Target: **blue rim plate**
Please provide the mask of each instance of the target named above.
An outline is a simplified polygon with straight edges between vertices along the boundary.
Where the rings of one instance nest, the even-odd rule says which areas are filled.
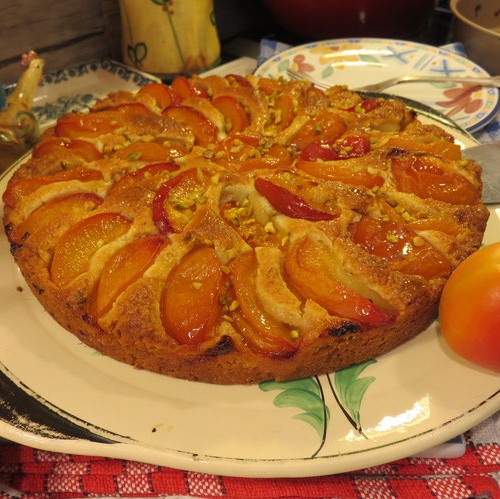
[[[490,76],[487,72],[470,60],[445,49],[408,41],[373,38],[347,38],[315,42],[293,47],[274,56],[259,66],[255,72],[257,76],[267,77],[286,76],[287,67],[308,73],[311,77],[335,84],[344,84],[353,88],[378,82],[392,77],[406,75],[477,76]],[[477,87],[460,83],[405,83],[387,89],[391,94],[408,98],[421,102],[443,113],[471,133],[478,131],[492,120],[500,109],[499,89],[495,88]]]
[[[62,70],[46,73],[38,87],[33,104],[33,112],[37,118],[42,129],[52,124],[58,117],[67,112],[81,110],[90,106],[97,100],[104,97],[108,92],[120,90],[136,91],[145,84],[152,81],[159,81],[156,77],[130,68],[118,62],[108,59],[103,59],[77,65]],[[7,94],[13,90],[14,85],[10,85],[5,89]]]

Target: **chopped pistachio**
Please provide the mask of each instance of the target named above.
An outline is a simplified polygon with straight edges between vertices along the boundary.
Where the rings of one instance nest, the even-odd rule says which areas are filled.
[[[396,234],[395,234],[391,232],[387,232],[386,237],[387,240],[393,243],[397,243],[399,240]]]
[[[423,246],[425,244],[425,240],[421,237],[419,236],[415,236],[412,240],[413,244],[418,247],[421,246]]]
[[[239,307],[239,302],[237,300],[233,300],[229,306],[229,311],[232,312],[238,309]]]
[[[140,159],[142,157],[142,153],[138,151],[135,151],[127,155],[127,160],[131,161],[135,161]]]
[[[403,221],[404,220],[406,222],[410,222],[412,219],[411,215],[406,211],[402,214]]]
[[[246,226],[254,224],[256,221],[256,219],[254,218],[249,218],[245,220],[242,223],[243,226]]]
[[[264,229],[267,233],[271,234],[275,234],[276,233],[276,229],[272,221],[268,221],[265,226]]]
[[[300,336],[300,332],[296,329],[294,329],[290,331],[290,334],[291,338],[296,339],[298,339]]]
[[[192,285],[193,288],[197,290],[201,288],[202,287],[202,283],[198,282],[193,282]]]
[[[236,257],[237,253],[236,249],[234,248],[227,248],[225,251],[226,256],[228,259],[232,259]]]

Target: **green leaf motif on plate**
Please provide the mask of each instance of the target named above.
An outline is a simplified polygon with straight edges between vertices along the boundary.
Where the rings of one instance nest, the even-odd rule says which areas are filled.
[[[322,439],[324,436],[330,415],[329,409],[325,404],[319,383],[313,378],[306,378],[284,382],[273,382],[275,381],[264,382],[259,385],[260,389],[266,392],[274,390],[282,391],[274,399],[274,405],[279,408],[288,407],[294,407],[304,411],[294,416],[294,419],[302,420],[313,427]]]
[[[370,384],[375,381],[375,377],[371,376],[362,378],[359,377],[363,370],[370,365],[376,362],[375,358],[365,362],[337,371],[334,375],[334,382],[337,395],[342,408],[349,416],[358,431],[362,431],[361,426],[360,409],[363,398]]]
[[[334,71],[332,65],[327,65],[322,72],[321,75],[322,78],[325,79],[332,75]]]
[[[289,59],[284,59],[277,65],[278,71],[279,72],[285,72],[288,68],[290,66],[290,62]]]
[[[360,60],[366,63],[371,66],[382,66],[378,58],[372,55],[362,54],[359,55]]]

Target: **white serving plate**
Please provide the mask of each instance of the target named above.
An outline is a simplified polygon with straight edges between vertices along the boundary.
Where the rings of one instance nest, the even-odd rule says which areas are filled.
[[[345,472],[376,465],[419,453],[454,437],[479,423],[500,409],[500,376],[468,363],[451,352],[442,339],[437,322],[417,337],[387,354],[352,370],[288,383],[247,386],[218,386],[185,381],[138,370],[101,355],[83,344],[53,321],[30,292],[11,256],[6,238],[0,239],[0,340],[0,437],[44,450],[129,459],[200,472],[248,477],[290,477],[313,476]],[[475,143],[471,136],[440,117],[422,110],[424,120],[438,123],[448,129],[464,147]],[[500,239],[500,206],[493,206],[484,242],[491,243]],[[78,95],[102,96],[113,88],[100,86],[96,95],[77,86],[72,89]],[[0,192],[4,190],[14,168],[10,168],[0,179]],[[87,77],[75,76],[85,85]]]

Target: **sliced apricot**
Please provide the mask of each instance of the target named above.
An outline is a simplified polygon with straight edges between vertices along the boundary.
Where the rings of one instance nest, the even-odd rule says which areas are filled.
[[[59,158],[63,157],[65,152],[69,151],[87,161],[95,161],[103,158],[103,154],[91,143],[87,141],[79,139],[65,140],[61,138],[42,141],[36,145],[33,151],[33,157],[38,158],[49,155],[55,155]]]
[[[254,156],[244,160],[240,163],[231,165],[238,171],[244,172],[259,169],[274,169],[287,167],[291,165],[293,160],[291,153],[285,146],[275,143],[267,150],[263,151],[262,155]]]
[[[371,326],[379,326],[387,324],[393,321],[394,317],[381,310],[371,301],[347,286],[334,279],[331,267],[333,263],[329,250],[325,244],[306,236],[292,245],[285,258],[285,265],[286,275],[293,285],[305,298],[309,298],[317,302],[333,315]]]
[[[110,310],[117,297],[134,282],[139,278],[143,276],[145,272],[153,263],[158,253],[166,243],[165,237],[154,235],[156,236],[146,236],[135,240],[123,247],[113,254],[104,267],[99,281],[96,293],[96,303],[97,315],[101,316]]]
[[[150,95],[155,101],[158,107],[163,109],[172,105],[178,104],[180,102],[180,98],[175,94],[172,91],[168,86],[162,83],[155,82],[151,82],[142,87],[138,92],[139,95]]]
[[[102,246],[118,238],[129,230],[131,223],[129,219],[117,213],[101,213],[89,217],[81,221],[66,231],[56,245],[50,271],[51,278],[56,285],[60,287],[66,286],[74,279],[85,272],[88,268],[93,254]]]
[[[197,95],[194,87],[190,82],[188,78],[184,77],[177,77],[172,81],[171,88],[172,92],[181,100],[196,96]]]
[[[372,174],[366,171],[356,170],[335,164],[335,162],[314,162],[299,160],[296,164],[297,168],[313,176],[327,180],[333,181],[337,181],[352,185],[360,185],[369,188],[380,186],[384,183],[384,179],[378,175]]]
[[[339,215],[316,209],[300,197],[291,192],[285,188],[266,179],[260,177],[255,179],[254,185],[258,193],[267,199],[272,206],[279,212],[291,218],[299,218],[312,221],[331,220],[336,219]]]
[[[98,170],[86,168],[76,168],[65,170],[53,175],[45,176],[24,178],[11,182],[3,195],[3,200],[6,205],[12,206],[20,199],[27,196],[43,186],[53,183],[74,180],[85,182],[102,179],[102,173]]]
[[[281,81],[277,79],[265,78],[258,78],[258,86],[266,95],[270,95],[275,92],[279,92],[283,91],[285,84]]]
[[[196,169],[192,168],[184,171],[162,184],[156,192],[152,203],[153,219],[160,232],[165,235],[181,231],[185,225],[190,219],[203,195],[203,187],[204,179],[203,174]]]
[[[244,108],[234,97],[222,95],[213,99],[212,103],[224,116],[227,126],[227,131],[232,134],[238,133],[247,128],[250,124],[250,120]]]
[[[111,133],[121,125],[112,119],[112,117],[102,112],[85,114],[70,113],[59,119],[55,127],[55,136],[60,137],[76,138],[80,137],[93,138],[107,133]]]
[[[217,129],[214,124],[199,111],[191,107],[179,105],[181,106],[167,107],[162,113],[163,115],[183,124],[192,131],[195,137],[195,144],[205,147],[209,144],[215,142],[217,137]]]
[[[260,138],[256,136],[244,134],[239,134],[234,136],[230,136],[222,141],[218,142],[214,151],[213,161],[233,170],[238,170],[241,163],[251,158],[260,157],[261,154],[259,150],[260,144]]]
[[[151,112],[144,104],[136,102],[132,102],[109,107],[94,113],[87,114],[79,113],[70,113],[65,115],[59,119],[55,127],[55,136],[60,137],[77,138],[81,137],[92,138],[96,138],[107,133],[111,133],[122,125],[123,119],[128,116],[149,114]]]
[[[276,124],[280,130],[282,130],[290,125],[295,117],[295,113],[293,101],[291,96],[287,94],[283,93],[276,97],[274,106],[277,112],[275,125]]]
[[[318,116],[310,118],[292,138],[290,144],[301,150],[313,141],[318,141],[331,142],[337,140],[346,130],[346,125],[343,119],[337,114],[333,112],[324,112]]]
[[[230,276],[239,306],[233,313],[236,327],[251,349],[271,356],[282,357],[290,357],[298,350],[299,341],[293,339],[291,329],[274,318],[264,310],[258,298],[255,287],[255,277],[257,269],[257,262],[254,252],[247,252],[233,260],[230,265]]]
[[[219,296],[222,290],[223,275],[215,250],[207,245],[192,250],[183,257],[177,266],[173,268],[168,277],[163,291],[161,305],[162,321],[167,333],[182,344],[197,344],[204,340],[209,332],[218,322],[222,313],[222,308],[219,302]]]
[[[65,220],[69,224],[81,218],[86,214],[89,213],[102,203],[103,199],[95,194],[89,193],[77,193],[56,198],[42,205],[36,209],[16,228],[9,235],[11,241],[15,243],[20,244],[28,237],[38,232],[54,226],[57,221]]]
[[[445,165],[436,158],[428,157],[423,158],[409,155],[392,158],[392,171],[397,188],[402,191],[412,193],[423,199],[431,198],[453,204],[476,204],[480,199],[480,191],[466,178],[456,173],[446,171]]]
[[[397,270],[407,274],[420,275],[428,279],[448,275],[451,270],[450,263],[444,255],[427,241],[418,235],[409,227],[396,222],[382,220],[367,216],[363,216],[352,228],[353,240],[369,253],[376,255],[393,264]]]
[[[112,153],[113,158],[125,159],[131,161],[143,161],[148,163],[166,161],[186,155],[189,151],[185,145],[178,143],[166,143],[162,144],[150,141],[136,141]]]
[[[461,149],[459,145],[449,141],[444,141],[444,140],[427,143],[422,142],[415,139],[400,137],[393,137],[388,140],[388,145],[409,151],[414,151],[425,152],[441,156],[451,160],[461,160]]]

